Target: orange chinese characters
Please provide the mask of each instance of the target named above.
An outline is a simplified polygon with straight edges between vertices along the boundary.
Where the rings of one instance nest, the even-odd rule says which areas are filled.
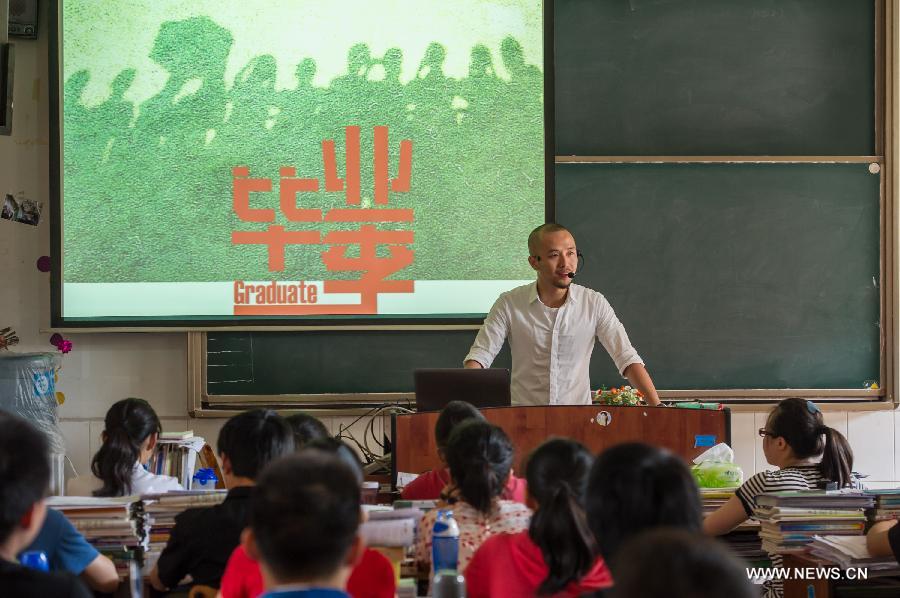
[[[351,293],[360,295],[359,303],[339,304],[235,305],[235,315],[377,314],[379,293],[413,293],[413,280],[385,280],[390,276],[411,265],[414,259],[414,251],[409,247],[414,241],[414,231],[379,229],[375,224],[405,223],[414,221],[413,209],[388,209],[389,192],[409,192],[412,164],[412,141],[400,141],[397,176],[390,179],[388,126],[374,127],[373,185],[375,207],[362,208],[360,186],[360,126],[347,126],[345,130],[344,178],[339,177],[334,140],[322,140],[322,151],[326,192],[344,192],[346,208],[331,209],[323,215],[322,209],[300,207],[298,200],[300,193],[319,193],[319,179],[298,177],[295,167],[281,167],[279,184],[279,208],[289,223],[361,223],[358,230],[334,230],[322,236],[319,231],[302,230],[291,231],[273,223],[264,231],[232,231],[232,244],[263,244],[268,246],[268,267],[270,271],[285,271],[284,249],[289,244],[329,245],[321,254],[322,261],[329,272],[360,272],[360,278],[353,280],[324,280],[324,293]],[[241,220],[249,222],[275,222],[275,210],[251,206],[251,193],[272,192],[272,180],[250,177],[249,168],[242,166],[233,169],[233,205],[235,213]],[[348,248],[359,245],[358,257],[348,257]],[[388,255],[380,258],[378,248],[387,245]]]

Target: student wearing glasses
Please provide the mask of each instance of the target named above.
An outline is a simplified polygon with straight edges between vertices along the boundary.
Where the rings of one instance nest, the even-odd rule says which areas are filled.
[[[724,505],[708,516],[704,522],[704,532],[713,536],[725,534],[753,516],[757,496],[774,492],[816,489],[821,482],[835,482],[842,488],[851,485],[852,451],[845,437],[838,431],[824,424],[821,410],[813,402],[798,398],[789,398],[780,402],[769,415],[765,427],[758,431],[763,440],[763,450],[768,463],[779,468],[777,470],[760,472],[749,478]],[[766,596],[783,596],[782,586],[780,582],[766,582]],[[772,554],[773,568],[782,567],[782,555]]]

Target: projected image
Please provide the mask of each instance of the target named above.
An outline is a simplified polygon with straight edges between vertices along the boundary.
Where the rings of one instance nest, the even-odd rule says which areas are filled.
[[[525,243],[529,231],[545,220],[542,13],[540,0],[463,0],[455,2],[275,0],[210,2],[65,0],[60,8],[61,102],[62,317],[69,319],[110,317],[186,319],[198,317],[448,316],[486,313],[498,293],[533,279]]]

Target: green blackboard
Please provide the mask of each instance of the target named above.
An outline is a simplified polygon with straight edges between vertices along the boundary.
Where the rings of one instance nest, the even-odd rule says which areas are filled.
[[[413,370],[421,368],[460,368],[476,333],[472,331],[373,331],[254,332],[210,332],[207,336],[207,390],[210,395],[250,395],[409,392],[413,390]],[[496,367],[510,367],[509,351],[505,347],[495,362]]]
[[[577,282],[603,292],[609,298],[660,388],[669,389],[788,388],[859,388],[879,378],[879,175],[872,175],[865,164],[582,164],[557,166],[558,220],[571,228],[586,259]],[[458,367],[474,338],[475,331],[324,331],[320,332],[215,332],[208,335],[208,393],[213,394],[279,394],[393,392],[412,391],[412,370],[430,367]],[[622,382],[599,343],[592,358],[591,381],[594,387]],[[507,349],[494,365],[510,367]]]
[[[581,164],[557,166],[557,220],[570,226],[586,259],[580,282],[607,295],[659,386],[666,389],[791,388],[863,388],[865,382],[879,379],[879,195],[880,175],[871,175],[866,164]],[[592,383],[616,381],[615,371],[601,350],[595,352],[591,372]]]
[[[556,155],[875,155],[875,2],[871,0],[555,0],[555,121]]]

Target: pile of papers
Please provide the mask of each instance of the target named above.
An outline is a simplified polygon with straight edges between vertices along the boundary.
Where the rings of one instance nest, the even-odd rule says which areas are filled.
[[[150,533],[150,524],[142,502],[139,497],[104,498],[90,497],[54,497],[47,498],[47,506],[63,513],[76,529],[100,552],[111,558],[122,578],[128,572],[130,561],[142,562],[148,546]]]
[[[417,508],[405,508],[395,509],[388,507],[368,507],[364,505],[368,517],[367,521],[360,526],[360,534],[368,546],[389,547],[409,547],[415,543],[417,526],[422,516],[422,511]]]
[[[866,524],[865,510],[874,507],[874,497],[855,490],[835,491],[808,491],[784,492],[762,495],[757,498],[757,508],[754,514],[760,523],[760,535],[763,549],[771,553],[782,553],[803,552],[815,535],[846,536],[863,536]]]
[[[893,556],[883,557],[873,557],[867,549],[865,536],[842,536],[838,535],[820,536],[813,536],[812,541],[809,545],[809,551],[812,555],[835,563],[843,569],[856,568],[864,568],[874,571],[886,572],[885,574],[900,574],[900,565]]]
[[[867,513],[871,521],[876,521],[900,519],[900,489],[888,489],[886,490],[866,490],[867,494],[874,496],[875,500],[874,508]]]
[[[142,497],[143,507],[148,523],[148,540],[144,564],[144,570],[145,574],[152,570],[161,552],[168,542],[177,515],[189,508],[214,506],[223,502],[227,494],[227,490],[217,490],[213,491],[181,491],[158,494],[146,495]]]

